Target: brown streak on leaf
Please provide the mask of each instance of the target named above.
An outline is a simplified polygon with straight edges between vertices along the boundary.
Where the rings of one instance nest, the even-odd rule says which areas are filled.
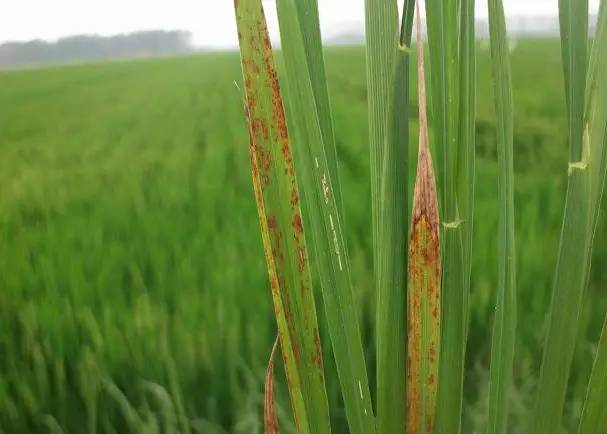
[[[421,21],[417,7],[417,48],[419,107],[419,139],[418,162],[413,201],[413,214],[409,245],[407,311],[408,324],[407,343],[407,434],[433,434],[436,408],[438,369],[437,351],[440,337],[440,252],[438,207],[435,178],[429,144],[425,82],[423,43],[421,32]]]
[[[322,357],[307,261],[307,254],[295,170],[280,87],[262,6],[261,0],[235,0],[245,95],[245,108],[250,137],[251,170],[274,306],[278,324],[280,342],[297,432],[304,433],[306,424],[306,411],[297,397],[303,383],[320,378],[323,383]],[[311,365],[321,367],[317,372],[311,371],[305,375]],[[301,310],[300,305],[311,302],[311,308]]]

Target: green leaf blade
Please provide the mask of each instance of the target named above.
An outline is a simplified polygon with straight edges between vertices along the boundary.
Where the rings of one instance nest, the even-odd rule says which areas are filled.
[[[468,307],[471,252],[474,163],[474,145],[472,127],[475,113],[460,114],[460,109],[467,109],[474,97],[474,48],[472,44],[474,6],[468,1],[456,0],[451,2],[429,2],[426,7],[431,83],[431,122],[436,142],[438,175],[440,188],[440,211],[442,231],[442,299],[441,352],[439,370],[439,393],[437,417],[437,432],[460,432],[461,426],[465,358],[468,329]]]
[[[365,0],[366,56],[370,158],[372,230],[373,238],[373,261],[376,296],[376,330],[377,432],[400,433],[404,431],[405,386],[404,354],[404,307],[406,247],[407,177],[406,166],[408,134],[407,126],[408,70],[406,53],[399,51],[398,13],[397,0]],[[412,11],[413,1],[407,1],[404,10]]]
[[[374,251],[374,268],[378,270],[378,257],[379,249],[377,245],[381,226],[379,213],[382,206],[380,199],[382,167],[387,125],[387,120],[390,101],[391,81],[385,78],[392,76],[395,55],[398,44],[398,10],[396,0],[365,0],[365,17],[366,57],[370,147],[370,161],[372,216]]]
[[[578,333],[580,312],[589,276],[594,236],[597,224],[606,172],[607,150],[606,136],[607,113],[607,8],[603,0],[600,10],[596,36],[592,48],[585,86],[585,108],[583,114],[583,130],[581,146],[581,160],[570,160],[568,171],[568,187],[551,304],[548,321],[548,332],[544,351],[534,419],[534,432],[540,434],[557,432],[561,425],[561,415],[565,400],[569,375]]]
[[[339,215],[339,206],[335,192],[336,180],[332,179],[329,167],[330,153],[324,140],[321,127],[319,108],[316,101],[308,64],[312,59],[306,53],[306,38],[303,30],[309,17],[299,11],[294,0],[278,0],[278,13],[282,45],[286,68],[290,99],[290,108],[292,115],[301,181],[305,194],[318,274],[320,280],[327,321],[349,426],[351,434],[375,434],[375,425],[356,306],[353,295],[349,259],[346,248],[342,221]]]
[[[592,148],[598,153],[602,147],[602,165],[606,165],[607,153],[604,149],[607,145],[607,15],[607,3],[603,1],[600,9],[596,35],[590,62],[588,83],[587,102],[590,115],[586,117],[589,121],[586,138],[592,138]],[[580,434],[590,434],[599,432],[607,426],[607,405],[605,405],[605,396],[607,396],[607,319],[606,319],[598,346],[593,367],[591,374],[578,432]],[[598,169],[597,175],[601,177],[601,169],[604,177],[605,167]],[[598,194],[601,194],[604,185],[600,185]],[[598,205],[595,213],[598,215]]]
[[[517,313],[516,296],[514,218],[513,140],[513,107],[509,57],[505,18],[502,0],[489,0],[489,20],[491,53],[497,123],[499,213],[498,230],[498,275],[497,296],[493,329],[490,373],[488,434],[506,434],[507,425],[516,335],[516,319]]]
[[[588,0],[559,0],[559,16],[563,62],[566,90],[566,99],[569,117],[569,127],[570,161],[580,161],[582,156],[583,113],[584,111],[585,83],[587,71],[588,21]]]
[[[404,432],[405,422],[404,414],[405,402],[405,332],[406,252],[407,203],[408,117],[408,99],[409,55],[400,49],[395,58],[395,65],[393,75],[394,91],[391,96],[392,102],[389,111],[389,122],[384,156],[381,195],[383,206],[380,212],[380,218],[383,224],[380,230],[378,242],[383,247],[379,253],[376,316],[377,383],[378,432]]]
[[[394,47],[394,64],[392,72],[392,86],[388,108],[380,183],[380,202],[379,219],[382,223],[379,230],[376,271],[377,294],[376,317],[377,410],[377,432],[402,433],[405,429],[405,362],[406,348],[405,323],[407,251],[408,169],[409,117],[409,47],[411,40],[411,25],[405,20],[411,16],[414,9],[414,1],[407,1],[405,6],[400,44]]]

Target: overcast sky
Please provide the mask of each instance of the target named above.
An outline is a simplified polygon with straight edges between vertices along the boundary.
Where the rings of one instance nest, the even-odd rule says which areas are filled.
[[[50,40],[74,34],[99,34],[106,35],[150,29],[180,29],[192,31],[195,45],[219,47],[228,47],[236,44],[233,5],[233,0],[26,0],[0,0],[0,42],[12,40],[24,41],[38,38]],[[347,30],[362,28],[364,0],[318,0],[324,36],[329,37]],[[504,0],[507,15],[556,15],[558,0]],[[272,33],[276,34],[275,0],[263,0]],[[486,1],[478,0],[477,16],[486,18]],[[597,11],[599,0],[590,0],[592,11]]]

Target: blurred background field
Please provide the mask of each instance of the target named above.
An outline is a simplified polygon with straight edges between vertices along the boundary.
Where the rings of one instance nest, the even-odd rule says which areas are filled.
[[[0,433],[260,433],[263,373],[276,331],[249,172],[248,145],[241,101],[239,59],[236,53],[219,53],[150,60],[122,61],[0,73]],[[555,39],[523,39],[512,46],[515,113],[516,212],[519,315],[512,422],[516,433],[528,432],[526,416],[533,402],[565,194],[567,159],[567,133],[559,42]],[[495,126],[486,45],[479,41],[476,209],[472,296],[465,396],[464,432],[482,432],[485,422],[490,334],[497,269]],[[367,347],[372,348],[374,306],[371,288],[370,212],[364,50],[358,47],[333,47],[326,50],[346,212],[346,227]],[[598,229],[594,264],[564,419],[570,429],[578,417],[606,304],[607,222],[603,216]],[[336,433],[347,432],[340,404],[334,368],[327,352],[326,367]],[[279,396],[283,432],[291,432],[283,384]],[[373,373],[373,354],[368,350],[369,370]]]

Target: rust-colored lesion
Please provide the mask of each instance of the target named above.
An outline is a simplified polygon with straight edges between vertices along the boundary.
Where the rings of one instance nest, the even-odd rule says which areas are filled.
[[[250,136],[250,153],[252,177],[275,312],[278,320],[279,337],[288,385],[293,399],[296,389],[306,388],[320,381],[324,383],[320,345],[313,293],[309,273],[303,222],[292,151],[290,144],[280,86],[266,24],[261,0],[236,0],[235,4],[240,44],[245,98],[244,104]],[[300,433],[300,422],[307,417],[301,406],[293,404],[295,425]]]
[[[434,434],[434,429],[438,383],[438,359],[440,338],[441,294],[441,268],[438,206],[435,177],[429,143],[426,103],[425,76],[423,60],[423,43],[418,9],[417,14],[417,55],[418,69],[419,119],[420,128],[419,137],[418,163],[413,202],[413,212],[408,255],[407,336],[407,434]]]

